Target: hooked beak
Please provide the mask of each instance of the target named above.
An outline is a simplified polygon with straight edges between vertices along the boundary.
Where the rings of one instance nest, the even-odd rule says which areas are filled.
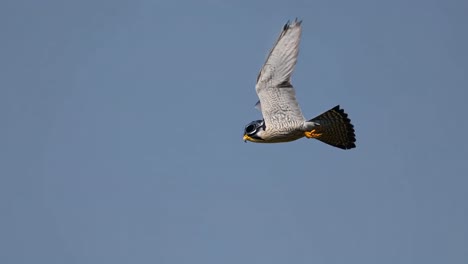
[[[250,142],[250,137],[249,136],[245,134],[243,137],[244,142],[246,143],[248,139]]]

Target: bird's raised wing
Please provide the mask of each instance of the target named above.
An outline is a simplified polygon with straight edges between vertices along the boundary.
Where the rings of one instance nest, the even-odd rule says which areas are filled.
[[[256,91],[260,100],[262,114],[267,126],[274,123],[305,121],[300,108],[297,102],[294,89],[290,82],[290,78],[296,64],[298,53],[301,34],[301,21],[296,20],[285,25],[276,43],[270,52],[265,63],[262,68],[257,78]]]

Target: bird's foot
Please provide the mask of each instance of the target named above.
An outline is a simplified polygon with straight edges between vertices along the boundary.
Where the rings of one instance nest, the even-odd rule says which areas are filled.
[[[315,129],[312,129],[314,130],[304,132],[305,136],[308,138],[317,138],[321,136],[323,134],[321,133],[317,133]]]

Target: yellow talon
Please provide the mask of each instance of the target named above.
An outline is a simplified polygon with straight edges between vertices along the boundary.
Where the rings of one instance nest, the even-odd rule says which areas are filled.
[[[321,133],[316,133],[316,131],[314,128],[313,130],[309,132],[309,131],[304,132],[306,137],[309,138],[317,138],[321,136],[323,134]]]

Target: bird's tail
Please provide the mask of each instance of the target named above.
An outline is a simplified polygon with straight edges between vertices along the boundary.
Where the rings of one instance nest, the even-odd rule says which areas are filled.
[[[351,121],[346,113],[339,106],[337,106],[308,121],[314,122],[317,126],[311,132],[306,132],[306,136],[309,138],[314,138],[319,140],[327,144],[343,149],[350,149],[356,147],[355,143],[356,139],[355,138],[354,127],[351,123]]]

